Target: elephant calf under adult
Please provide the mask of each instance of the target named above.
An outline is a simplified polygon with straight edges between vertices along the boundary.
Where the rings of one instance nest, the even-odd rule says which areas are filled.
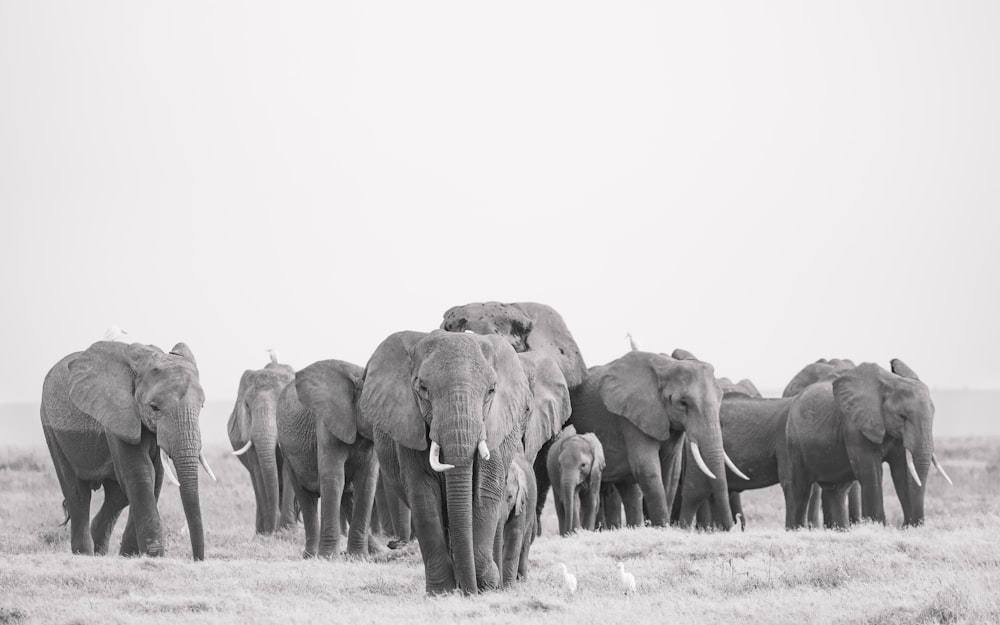
[[[929,467],[937,462],[934,456],[933,433],[934,406],[927,386],[901,361],[893,360],[894,374],[873,363],[865,363],[843,372],[832,381],[814,383],[796,396],[790,408],[786,430],[789,467],[788,476],[782,483],[786,501],[786,528],[804,527],[811,483],[817,482],[823,487],[845,491],[855,479],[861,482],[862,518],[885,523],[882,483],[882,464],[888,462],[906,526],[921,525],[924,519],[924,499]],[[830,509],[824,509],[824,516],[831,516],[836,527],[846,527],[848,523],[843,496],[831,499]]]
[[[371,425],[360,420],[357,402],[361,394],[364,372],[358,365],[332,359],[317,362],[299,371],[281,393],[277,413],[278,442],[294,489],[301,506],[305,531],[304,557],[329,557],[338,555],[341,532],[341,510],[346,488],[353,485],[353,502],[349,507],[350,519],[347,553],[354,556],[366,555],[375,546],[369,543],[369,528],[378,472],[378,463],[375,457]],[[317,496],[321,501],[321,511],[317,525]]]
[[[725,456],[719,422],[719,408],[723,395],[711,365],[692,358],[678,359],[665,355],[633,350],[609,364],[591,368],[583,384],[571,394],[572,406],[571,422],[579,433],[593,432],[602,444],[606,461],[601,480],[615,484],[625,503],[627,523],[641,526],[643,502],[653,525],[663,526],[668,522],[667,479],[682,437],[686,433],[697,467],[714,481],[713,493],[723,502],[725,517],[730,518],[725,467],[732,462]],[[688,523],[694,518],[696,507],[686,504],[680,515]],[[636,482],[641,489],[642,501],[634,496]]]
[[[494,559],[500,564],[501,582],[504,589],[510,586],[518,579],[527,579],[530,549],[535,536],[535,509],[537,490],[531,465],[522,453],[517,453],[514,458],[509,469],[505,494],[505,505],[501,516],[502,524],[498,531],[502,533],[495,545]]]
[[[509,467],[515,454],[522,450],[525,422],[529,414],[529,384],[515,351],[504,338],[438,330],[429,333],[403,332],[392,334],[380,344],[368,362],[360,405],[362,420],[372,424],[376,449],[385,484],[410,507],[425,569],[426,590],[430,593],[448,592],[457,587],[467,594],[499,587],[501,579],[494,552]]]
[[[73,553],[106,554],[113,528],[122,509],[131,506],[119,554],[161,556],[165,549],[163,530],[157,506],[164,473],[170,469],[160,454],[164,453],[175,462],[194,560],[204,559],[204,538],[198,488],[198,461],[212,474],[202,453],[199,417],[204,400],[195,358],[185,343],[178,343],[168,354],[153,346],[102,341],[60,360],[44,378],[41,406],[41,424],[63,494],[65,508],[71,524],[71,546]],[[89,517],[91,493],[103,485],[105,501],[91,524]]]
[[[565,536],[581,528],[594,531],[600,500],[602,474],[605,464],[603,448],[595,433],[578,434],[572,425],[563,430],[550,448],[547,459],[547,467],[550,483],[555,485],[553,492],[560,534]]]
[[[270,362],[262,369],[244,371],[240,381],[236,401],[228,422],[228,432],[230,441],[235,453],[250,475],[256,503],[256,534],[268,534],[277,530],[281,521],[282,485],[281,455],[277,445],[277,431],[276,420],[278,400],[282,391],[294,378],[295,372],[292,367],[278,362],[272,349]],[[290,514],[286,514],[286,522],[291,523]]]

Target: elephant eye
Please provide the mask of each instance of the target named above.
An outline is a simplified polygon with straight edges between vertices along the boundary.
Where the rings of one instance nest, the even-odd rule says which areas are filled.
[[[159,412],[160,410],[159,406],[153,403],[150,403],[149,405],[150,409],[154,412]]]

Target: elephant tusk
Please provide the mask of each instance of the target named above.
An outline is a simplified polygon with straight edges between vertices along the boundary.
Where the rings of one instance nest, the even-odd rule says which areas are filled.
[[[431,468],[437,472],[443,472],[455,468],[454,465],[441,463],[439,458],[440,450],[438,443],[432,440],[431,442],[429,456]]]
[[[248,441],[243,447],[239,449],[232,452],[232,455],[237,456],[242,455],[248,451],[252,445],[252,441]]]
[[[735,464],[724,451],[724,457],[726,466],[736,475],[742,479],[748,481],[751,479],[745,475]]]
[[[485,440],[481,440],[478,445],[478,449],[480,456],[484,461],[488,461],[490,458],[490,453],[489,449]]]
[[[715,475],[711,472],[702,457],[697,443],[692,440],[690,445],[693,456],[697,465],[700,470],[713,480],[717,479]]]
[[[161,447],[160,453],[161,452],[162,465],[163,465],[165,476],[168,480],[170,482],[176,486],[180,486],[180,484],[176,477],[171,470],[169,465],[170,461],[168,457]]]
[[[952,481],[948,475],[945,471],[943,467],[939,462],[936,457],[933,453],[931,457],[933,465],[942,476],[950,485],[954,485]]]
[[[209,476],[213,481],[218,481],[214,473],[209,465],[206,457],[202,451],[199,456],[199,460],[201,464]]]
[[[922,482],[918,476],[912,455],[912,454],[908,448],[905,451],[907,466],[909,471],[917,486],[922,486]]]

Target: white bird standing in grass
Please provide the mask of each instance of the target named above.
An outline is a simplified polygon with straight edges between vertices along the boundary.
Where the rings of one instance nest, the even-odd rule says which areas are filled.
[[[730,531],[738,531],[742,532],[745,531],[745,520],[743,515],[741,512],[737,512],[734,519],[734,524]]]
[[[617,565],[619,572],[621,585],[626,595],[634,594],[636,590],[636,583],[634,575],[625,571],[623,562],[618,562]]]
[[[576,576],[568,572],[567,566],[563,563],[558,564],[560,565],[563,577],[563,584],[569,594],[574,594],[577,587],[577,580]]]

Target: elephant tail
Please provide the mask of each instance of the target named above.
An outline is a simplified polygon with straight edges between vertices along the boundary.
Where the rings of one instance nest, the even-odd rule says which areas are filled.
[[[70,515],[68,509],[65,498],[61,503],[65,517],[64,521],[58,527],[64,527],[68,524],[70,520]]]

